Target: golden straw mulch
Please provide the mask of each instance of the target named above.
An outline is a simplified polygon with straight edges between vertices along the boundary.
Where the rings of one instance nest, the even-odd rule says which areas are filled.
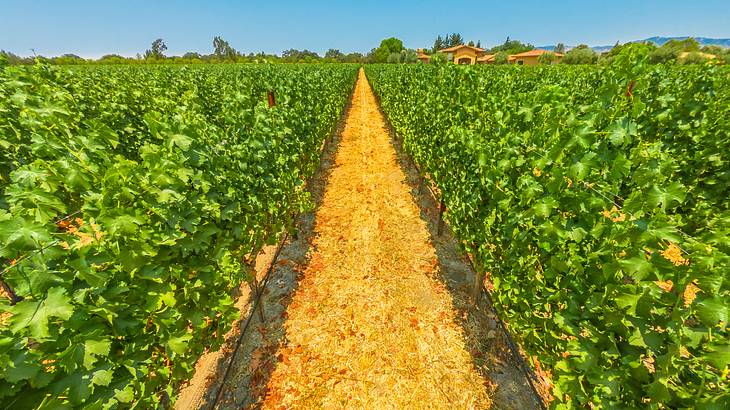
[[[478,373],[466,348],[449,291],[436,277],[437,256],[425,224],[419,217],[419,210],[410,193],[371,88],[361,70],[333,169],[329,178],[322,203],[316,214],[314,250],[287,312],[285,327],[287,342],[277,352],[278,361],[269,382],[263,408],[404,408],[455,409],[488,408],[491,404],[489,382]]]

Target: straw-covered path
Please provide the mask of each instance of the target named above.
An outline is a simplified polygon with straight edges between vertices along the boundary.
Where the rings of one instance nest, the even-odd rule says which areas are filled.
[[[448,289],[435,275],[438,261],[428,230],[412,197],[372,90],[361,69],[336,157],[315,221],[315,236],[309,259],[287,311],[283,327],[287,337],[276,353],[278,360],[268,381],[263,408],[487,408],[490,404],[489,383],[477,371],[467,350]]]

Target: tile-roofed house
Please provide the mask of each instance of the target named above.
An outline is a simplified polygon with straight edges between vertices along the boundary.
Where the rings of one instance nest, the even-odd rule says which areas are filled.
[[[496,61],[496,54],[487,54],[485,50],[478,47],[466,45],[459,45],[438,50],[447,55],[448,60],[456,64],[494,64]],[[511,64],[526,65],[536,65],[540,63],[540,58],[546,54],[550,54],[554,56],[554,63],[560,62],[565,54],[557,53],[542,49],[535,49],[524,52],[507,56],[507,62]],[[428,62],[430,58],[422,49],[418,49],[418,59],[424,62]]]
[[[477,47],[466,45],[458,45],[452,47],[446,48],[439,51],[448,55],[450,60],[457,64],[476,64],[477,58],[481,56],[485,51],[484,49]]]
[[[562,59],[564,55],[560,53],[555,53],[547,50],[539,49],[535,49],[521,53],[515,54],[509,56],[509,62],[520,65],[538,65],[540,57],[546,54],[552,54],[556,57],[555,61],[558,62]]]
[[[430,56],[427,54],[426,54],[424,49],[420,48],[416,50],[417,52],[417,59],[423,63],[428,63],[430,60]]]
[[[478,58],[477,59],[477,63],[480,64],[493,64],[495,61],[496,54],[485,54]]]

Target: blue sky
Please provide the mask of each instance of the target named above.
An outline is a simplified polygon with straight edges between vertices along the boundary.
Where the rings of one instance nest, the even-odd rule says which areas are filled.
[[[381,39],[391,36],[400,37],[408,48],[430,47],[437,33],[459,32],[468,40],[479,40],[487,46],[503,42],[507,36],[537,45],[568,44],[604,45],[656,36],[675,36],[730,37],[730,0],[614,0],[592,1],[588,0],[458,1],[411,0],[407,1],[320,1],[146,0],[0,0],[0,48],[22,55],[29,55],[31,47],[44,56],[73,53],[89,58],[111,53],[130,55],[143,52],[155,38],[163,38],[168,46],[168,55],[194,51],[209,54],[212,50],[212,37],[219,34],[235,48],[246,53],[262,51],[279,53],[288,48],[308,49],[322,53],[330,47],[347,52],[365,52],[376,46]]]

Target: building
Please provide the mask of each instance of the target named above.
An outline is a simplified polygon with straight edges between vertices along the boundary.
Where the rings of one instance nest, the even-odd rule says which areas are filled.
[[[426,54],[424,49],[421,48],[416,50],[417,52],[417,59],[423,63],[428,63],[430,60],[430,56],[427,54]]]
[[[446,54],[449,61],[452,61],[456,64],[476,64],[479,57],[482,56],[485,50],[477,47],[466,45],[459,45],[440,50],[440,52]]]
[[[495,54],[485,54],[477,58],[477,64],[494,64],[495,60]]]
[[[460,65],[487,64],[495,64],[496,54],[486,54],[485,50],[477,47],[466,45],[459,45],[440,50],[439,52],[446,54],[448,60]],[[507,56],[507,62],[511,64],[524,65],[532,66],[540,64],[540,58],[546,54],[550,54],[554,56],[553,64],[559,63],[565,54],[551,52],[551,51],[540,49],[534,49],[529,51]],[[418,59],[424,62],[428,62],[430,57],[423,52],[423,49],[418,49]]]
[[[535,49],[529,51],[509,56],[509,63],[512,64],[533,66],[534,65],[538,65],[540,62],[540,57],[546,54],[552,54],[555,56],[555,60],[552,62],[555,64],[559,63],[562,59],[564,55],[560,53],[554,53],[546,50],[540,49]]]

